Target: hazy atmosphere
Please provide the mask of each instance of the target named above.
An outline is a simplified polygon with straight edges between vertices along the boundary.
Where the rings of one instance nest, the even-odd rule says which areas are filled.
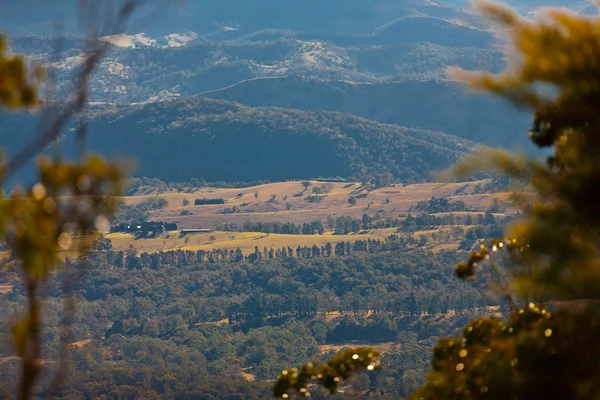
[[[375,0],[0,0],[0,399],[132,400],[137,399],[232,400],[309,397],[320,399],[599,399],[600,243],[599,195],[600,21],[595,3],[574,0],[478,1]]]

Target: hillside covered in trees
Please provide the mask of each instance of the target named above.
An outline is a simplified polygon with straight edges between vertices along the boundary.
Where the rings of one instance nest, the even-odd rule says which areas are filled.
[[[134,175],[156,177],[166,181],[188,181],[193,178],[203,178],[208,181],[238,181],[303,179],[324,176],[350,177],[365,174],[376,176],[390,174],[399,181],[411,180],[416,181],[431,179],[431,173],[448,167],[471,147],[471,142],[438,132],[387,125],[341,113],[322,111],[303,111],[278,108],[252,108],[229,102],[195,97],[187,97],[147,104],[113,106],[99,105],[92,108],[90,119],[90,148],[108,156],[121,156],[133,158],[137,164]],[[0,129],[0,133],[13,148],[18,148],[24,138],[14,135],[26,126],[35,127],[35,119],[26,114],[8,115]]]
[[[351,345],[353,340],[387,348],[384,359],[390,369],[384,373],[361,380],[343,398],[353,398],[357,391],[383,392],[389,398],[407,395],[421,382],[427,367],[428,344],[438,336],[453,332],[456,326],[468,320],[476,308],[484,309],[496,302],[455,279],[450,265],[458,259],[455,253],[440,254],[400,252],[372,255],[358,253],[350,257],[329,257],[316,259],[258,260],[252,262],[189,262],[184,253],[165,254],[161,266],[132,263],[132,254],[128,252],[122,264],[123,253],[107,250],[93,255],[85,276],[76,287],[66,288],[60,276],[48,299],[45,361],[57,360],[61,331],[54,322],[61,318],[60,297],[66,290],[79,301],[69,335],[72,368],[68,382],[57,394],[66,398],[141,398],[263,399],[269,396],[269,382],[287,365],[303,362],[308,358],[326,358],[333,349]],[[0,327],[0,386],[9,391],[14,383],[18,365],[10,347],[10,328],[4,324]],[[18,309],[26,299],[21,286],[17,285],[11,291],[0,294],[0,305],[6,310]],[[43,381],[36,391],[37,396],[48,396],[51,382]]]
[[[208,181],[250,181],[260,179],[280,180],[321,176],[336,176],[347,177],[368,173],[375,176],[390,173],[399,180],[419,180],[429,178],[431,172],[444,169],[453,163],[471,147],[470,142],[443,133],[385,125],[346,114],[322,111],[307,112],[277,108],[251,108],[228,102],[189,97],[180,99],[136,106],[122,106],[98,112],[91,120],[90,147],[108,155],[125,155],[137,158],[139,167],[135,175],[156,177],[170,181],[184,181],[196,177],[202,177]]]
[[[342,112],[384,123],[439,131],[484,144],[504,147],[508,145],[524,144],[521,132],[528,127],[530,117],[498,99],[471,91],[460,82],[442,79],[410,79],[393,82],[371,83],[363,83],[293,76],[280,78],[248,80],[219,90],[207,91],[199,96],[238,102],[253,107],[271,106],[305,110],[326,110]],[[432,47],[426,54],[436,51]],[[408,62],[411,66],[416,64]]]

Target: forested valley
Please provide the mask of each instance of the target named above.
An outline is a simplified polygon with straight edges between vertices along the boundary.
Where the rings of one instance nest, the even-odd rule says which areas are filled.
[[[263,398],[269,396],[269,384],[283,368],[312,359],[325,359],[338,349],[362,343],[387,348],[383,360],[390,367],[387,371],[356,382],[352,390],[379,398],[404,397],[422,383],[430,352],[429,347],[437,338],[451,333],[474,315],[498,309],[496,300],[455,279],[452,266],[461,257],[454,252],[434,254],[399,251],[373,255],[364,254],[317,259],[260,260],[255,262],[191,262],[182,254],[165,254],[160,265],[126,264],[110,251],[100,251],[91,258],[82,278],[68,289],[78,306],[69,332],[72,379],[60,393],[62,398],[97,398],[102,395],[111,398]],[[44,359],[57,359],[61,332],[59,322],[61,317],[60,298],[67,289],[59,275],[47,298],[45,341],[48,345]],[[0,299],[4,310],[20,310],[26,298],[18,286]],[[2,358],[1,381],[6,388],[17,378],[18,359]],[[8,347],[10,331],[3,327],[1,342]],[[47,386],[42,386],[39,395],[47,394]],[[3,347],[2,354],[10,354],[9,348]]]

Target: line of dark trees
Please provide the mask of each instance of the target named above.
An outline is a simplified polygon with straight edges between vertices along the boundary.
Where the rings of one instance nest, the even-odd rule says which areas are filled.
[[[430,239],[423,235],[419,238],[393,234],[383,240],[373,239],[358,240],[354,242],[339,242],[333,244],[329,242],[322,246],[304,246],[273,248],[266,248],[260,249],[256,246],[254,252],[244,255],[240,248],[232,249],[197,250],[173,250],[155,253],[149,253],[145,252],[138,255],[137,251],[132,247],[127,250],[112,250],[109,239],[104,239],[101,246],[96,246],[97,252],[93,257],[103,257],[108,263],[117,267],[125,267],[129,269],[137,269],[146,268],[159,269],[164,265],[171,265],[210,264],[227,262],[236,263],[255,263],[266,260],[305,259],[324,258],[348,256],[358,253],[374,254],[407,250],[428,244]],[[452,242],[464,236],[464,231],[448,232],[444,238],[437,236],[434,240],[445,239]]]
[[[195,205],[208,205],[221,204],[225,204],[225,200],[223,198],[219,198],[217,199],[195,199],[194,204]]]
[[[412,208],[413,210],[426,212],[431,213],[449,212],[456,211],[473,211],[462,201],[455,201],[450,199],[446,197],[433,197],[429,200],[425,200],[420,202]]]
[[[95,254],[94,257],[105,257],[108,263],[117,267],[125,267],[129,269],[137,269],[146,268],[159,269],[164,265],[181,265],[215,263],[229,262],[234,263],[241,263],[245,262],[254,263],[264,260],[276,260],[296,258],[317,258],[349,255],[356,252],[375,254],[385,251],[391,251],[414,247],[419,244],[418,240],[410,237],[406,239],[393,235],[383,241],[376,239],[361,240],[353,243],[347,242],[340,242],[333,245],[329,243],[323,246],[310,246],[284,247],[270,250],[265,247],[261,250],[256,246],[254,252],[248,255],[244,255],[240,248],[232,249],[197,250],[173,250],[164,252],[152,253],[145,252],[138,255],[132,247],[128,250],[105,250]],[[112,247],[104,245],[96,249],[106,249]]]
[[[399,225],[400,231],[407,232],[411,232],[430,229],[441,226],[464,225],[470,226],[475,225],[493,225],[499,223],[505,223],[506,217],[499,220],[491,212],[487,212],[484,214],[478,214],[474,215],[470,214],[457,216],[457,215],[451,213],[446,215],[440,216],[428,214],[420,214],[413,217],[410,213]]]
[[[317,220],[310,223],[296,224],[292,222],[252,222],[248,220],[241,227],[234,224],[227,224],[216,226],[216,231],[228,231],[259,232],[264,233],[308,235],[319,234],[323,234],[325,230],[322,222]]]
[[[156,235],[159,234],[164,230],[169,231],[173,231],[179,229],[176,223],[163,222],[159,221],[155,221],[149,222],[145,221],[141,222],[121,223],[111,226],[110,232],[140,233],[143,236],[147,236],[150,234]]]
[[[260,326],[265,324],[267,318],[278,318],[284,316],[292,316],[298,318],[315,317],[318,312],[337,312],[356,316],[377,315],[384,315],[405,317],[446,315],[451,312],[458,313],[466,312],[498,304],[485,297],[469,293],[464,296],[458,297],[433,293],[420,293],[412,291],[407,296],[354,296],[350,295],[340,297],[334,308],[322,309],[316,296],[308,294],[299,295],[295,294],[288,294],[282,295],[276,294],[260,293],[247,297],[243,303],[232,303],[227,309],[229,324]],[[334,332],[328,340],[340,340],[340,332]],[[397,333],[397,327],[388,326],[389,333]]]
[[[381,218],[378,214],[371,216],[365,214],[359,219],[348,216],[340,216],[327,222],[327,229],[333,229],[335,235],[343,235],[359,232],[363,230],[398,227],[400,232],[410,232],[435,229],[441,226],[471,225],[483,225],[487,226],[506,223],[507,217],[497,218],[490,212],[485,213],[461,215],[449,214],[440,216],[428,214],[409,215],[404,219]],[[283,234],[301,234],[306,235],[323,234],[325,230],[324,224],[320,221],[314,221],[310,223],[296,224],[292,222],[253,222],[248,220],[241,226],[234,224],[223,224],[216,227],[216,231],[243,232],[255,232]]]
[[[400,232],[410,232],[434,229],[441,226],[468,225],[466,226],[479,225],[492,225],[505,223],[508,217],[498,218],[490,212],[485,213],[477,214],[456,215],[452,213],[444,215],[434,215],[425,213],[414,216],[410,214],[404,219],[392,219],[388,218],[384,220],[376,216],[374,217],[365,214],[359,219],[348,216],[337,217],[334,221],[334,235],[343,235],[360,232],[362,230],[385,228],[398,227]]]

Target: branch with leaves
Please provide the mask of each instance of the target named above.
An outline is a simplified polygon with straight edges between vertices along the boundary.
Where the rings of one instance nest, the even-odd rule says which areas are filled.
[[[349,379],[362,371],[370,371],[378,369],[382,366],[379,358],[380,354],[372,348],[353,348],[339,353],[326,363],[312,362],[298,368],[287,369],[282,372],[273,388],[273,393],[275,397],[284,398],[294,395],[298,395],[301,397],[309,397],[311,392],[309,390],[311,385],[316,384],[328,389],[331,394],[337,393],[340,383]]]
[[[50,281],[54,272],[63,265],[61,252],[77,256],[90,250],[99,231],[118,207],[116,196],[122,195],[126,175],[118,164],[85,154],[86,124],[80,122],[76,134],[80,160],[74,163],[62,162],[59,152],[55,152],[54,159],[42,157],[38,164],[39,181],[26,190],[15,188],[10,196],[0,200],[0,235],[6,242],[11,251],[11,261],[21,273],[27,298],[26,312],[13,324],[13,337],[17,354],[21,359],[21,368],[18,399],[30,399],[42,371],[43,335],[41,291]],[[8,178],[60,138],[66,126],[74,119],[81,118],[89,99],[89,82],[95,70],[111,46],[99,36],[122,32],[130,16],[143,0],[123,0],[120,5],[80,0],[80,6],[88,36],[83,53],[83,63],[76,77],[71,96],[63,101],[50,100],[40,101],[37,88],[43,76],[41,67],[28,68],[25,58],[7,53],[7,41],[0,37],[0,105],[12,110],[35,107],[41,103],[54,110],[54,117],[44,122],[38,135],[13,156],[0,163],[0,184],[4,184]],[[62,356],[59,371],[52,383],[53,391],[61,384],[66,369]]]

